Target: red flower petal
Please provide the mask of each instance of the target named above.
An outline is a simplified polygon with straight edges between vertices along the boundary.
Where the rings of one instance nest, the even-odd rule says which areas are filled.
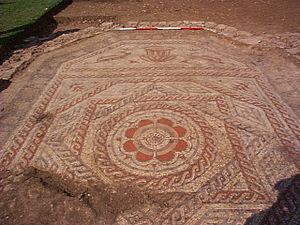
[[[170,120],[165,118],[162,118],[156,121],[159,123],[164,124],[170,126],[174,125],[172,124],[174,123]]]
[[[146,119],[145,120],[141,120],[138,124],[139,127],[147,126],[148,125],[153,124],[153,121]]]
[[[130,129],[126,130],[125,135],[127,138],[132,138],[134,135],[137,129],[138,128],[128,128]]]
[[[137,149],[135,145],[132,140],[130,140],[126,141],[123,145],[123,148],[128,152],[132,152],[137,151]]]
[[[179,137],[183,137],[186,133],[186,129],[180,126],[176,126],[175,128],[174,126],[174,129],[177,133]]]
[[[170,160],[174,159],[175,155],[174,151],[171,151],[167,153],[162,155],[158,155],[157,158],[158,160],[163,161],[172,161]]]
[[[136,159],[139,161],[143,162],[151,160],[153,157],[152,155],[147,155],[141,152],[138,152],[136,155]]]
[[[174,149],[176,151],[182,151],[186,149],[187,145],[186,141],[182,140],[179,140]]]

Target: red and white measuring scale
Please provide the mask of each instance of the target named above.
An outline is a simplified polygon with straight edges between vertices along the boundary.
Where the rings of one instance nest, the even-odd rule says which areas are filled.
[[[118,28],[114,28],[113,30],[122,31],[139,30],[208,30],[212,31],[212,30],[207,28],[201,27],[122,27]]]

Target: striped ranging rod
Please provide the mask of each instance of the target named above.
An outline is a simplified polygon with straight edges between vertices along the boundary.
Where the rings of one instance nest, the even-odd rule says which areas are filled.
[[[119,31],[123,31],[138,30],[207,30],[212,31],[211,29],[202,27],[122,27],[118,28],[114,28],[113,30]]]

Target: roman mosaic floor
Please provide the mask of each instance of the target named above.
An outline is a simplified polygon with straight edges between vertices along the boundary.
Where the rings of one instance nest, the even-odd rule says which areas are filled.
[[[266,73],[252,63],[246,48],[204,32],[108,32],[59,50],[39,58],[29,69],[22,88],[10,98],[19,100],[19,105],[14,105],[17,114],[6,121],[17,121],[18,128],[10,129],[8,124],[3,133],[9,137],[0,139],[4,146],[0,160],[1,171],[10,170],[20,172],[29,167],[61,175],[73,181],[89,184],[102,183],[108,186],[125,185],[140,190],[167,196],[163,208],[153,204],[143,204],[120,213],[115,220],[115,224],[189,224],[244,224],[249,217],[269,208],[277,199],[278,193],[274,187],[278,181],[291,178],[299,174],[300,162],[300,124],[295,113],[272,86]],[[289,208],[300,203],[299,195],[293,194],[300,186],[299,182],[292,185],[282,200],[282,204]],[[252,224],[276,224],[277,219],[284,216],[269,212]],[[26,109],[23,115],[17,113],[20,108]],[[2,183],[2,191],[6,188]]]

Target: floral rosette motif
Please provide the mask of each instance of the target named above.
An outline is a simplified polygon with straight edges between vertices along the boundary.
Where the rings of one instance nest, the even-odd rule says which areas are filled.
[[[132,154],[137,161],[141,162],[145,162],[157,159],[161,162],[165,162],[172,161],[175,157],[177,152],[182,152],[186,150],[188,145],[184,138],[187,131],[184,127],[175,124],[174,122],[167,118],[161,118],[157,119],[145,119],[141,120],[133,127],[128,128],[125,132],[126,141],[123,144],[123,149],[128,153]]]

